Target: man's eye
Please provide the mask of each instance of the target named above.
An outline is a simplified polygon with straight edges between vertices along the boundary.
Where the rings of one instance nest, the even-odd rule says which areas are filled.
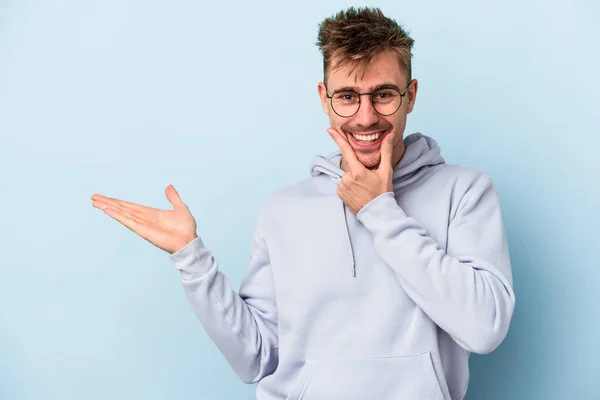
[[[357,96],[353,93],[339,93],[337,94],[336,95],[336,99],[343,101],[349,102],[351,101],[355,101]]]
[[[396,91],[390,90],[383,90],[385,91],[380,91],[375,93],[373,97],[373,101],[381,103],[388,103],[395,102],[399,96]]]

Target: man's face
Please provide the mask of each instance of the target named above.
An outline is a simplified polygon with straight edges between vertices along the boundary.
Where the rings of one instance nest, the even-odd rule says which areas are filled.
[[[403,141],[403,135],[406,124],[407,114],[413,111],[418,85],[417,80],[412,80],[398,110],[391,115],[385,116],[378,113],[373,106],[370,95],[360,96],[360,107],[356,113],[350,117],[341,117],[332,109],[331,100],[327,98],[325,84],[321,81],[318,86],[318,90],[324,111],[329,117],[331,127],[336,129],[348,140],[360,162],[367,168],[372,169],[377,168],[380,162],[381,143],[387,135],[394,135],[392,161],[394,167],[403,156],[405,149]],[[401,69],[397,54],[386,51],[374,59],[361,80],[358,67],[351,75],[352,65],[346,65],[342,68],[334,71],[330,69],[327,81],[327,92],[330,96],[335,92],[345,89],[351,88],[358,93],[372,92],[381,85],[395,85],[402,94],[406,91],[408,82],[405,72]],[[355,134],[362,135],[380,134],[376,140],[369,142],[359,141]],[[335,65],[335,58],[330,65]]]

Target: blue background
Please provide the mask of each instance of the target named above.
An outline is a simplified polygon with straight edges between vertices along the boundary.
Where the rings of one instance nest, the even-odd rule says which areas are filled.
[[[318,22],[352,3],[338,1],[224,2],[114,0],[92,1],[0,1],[0,167],[2,226],[0,233],[0,399],[252,399],[256,388],[240,381],[193,315],[168,255],[90,205],[94,192],[160,208],[170,208],[163,189],[173,183],[198,221],[198,231],[237,290],[248,265],[253,226],[260,203],[273,191],[308,176],[311,156],[335,151],[316,92],[323,62],[315,44]],[[600,5],[597,1],[416,2],[387,0],[374,4],[409,29],[415,41],[412,75],[420,81],[417,102],[404,135],[420,131],[436,138],[448,163],[474,166],[492,177],[500,196],[512,258],[517,304],[510,332],[500,348],[487,356],[472,355],[469,399],[599,399],[600,271],[597,253],[600,193],[598,48]]]

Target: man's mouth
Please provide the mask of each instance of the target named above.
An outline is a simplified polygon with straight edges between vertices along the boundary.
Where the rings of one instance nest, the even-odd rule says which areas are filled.
[[[372,132],[366,133],[362,133],[358,134],[347,132],[347,135],[349,139],[360,147],[374,147],[379,144],[387,131],[383,130],[381,131]]]

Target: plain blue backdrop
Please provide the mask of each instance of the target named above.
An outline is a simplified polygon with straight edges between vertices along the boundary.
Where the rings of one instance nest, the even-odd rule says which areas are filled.
[[[307,177],[312,156],[336,150],[316,93],[323,60],[315,45],[318,22],[347,6],[374,5],[409,29],[414,39],[413,76],[420,81],[416,107],[409,117],[405,135],[419,130],[436,138],[448,163],[474,166],[493,178],[500,197],[512,258],[517,305],[509,334],[497,351],[485,356],[472,355],[468,400],[600,399],[600,292],[599,233],[600,59],[598,53],[600,6],[598,1],[413,2],[388,0],[366,4],[341,1],[221,2],[122,0],[84,1],[0,0],[0,247],[0,399],[252,399],[256,388],[240,381],[193,315],[168,255],[90,205],[94,192],[164,209],[170,207],[163,190],[173,183],[198,221],[198,232],[215,254],[224,272],[237,290],[248,265],[252,230],[260,203],[275,190]]]

